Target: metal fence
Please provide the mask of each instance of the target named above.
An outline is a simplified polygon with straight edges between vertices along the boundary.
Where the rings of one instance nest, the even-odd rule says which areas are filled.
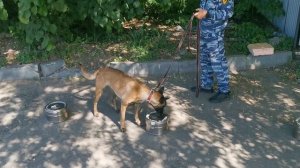
[[[296,31],[297,27],[299,10],[300,6],[300,0],[282,0],[285,12],[285,16],[277,18],[273,18],[272,21],[276,26],[288,36],[296,38],[297,34],[298,34]]]

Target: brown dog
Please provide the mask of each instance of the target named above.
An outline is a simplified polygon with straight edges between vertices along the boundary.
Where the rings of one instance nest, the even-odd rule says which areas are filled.
[[[135,122],[139,125],[141,124],[140,117],[141,103],[146,101],[153,106],[156,111],[163,111],[163,109],[166,105],[166,99],[163,95],[164,88],[162,87],[157,91],[150,88],[140,81],[130,76],[119,70],[108,67],[100,68],[93,73],[92,74],[88,73],[86,69],[81,65],[80,66],[81,72],[84,77],[89,80],[93,80],[96,79],[95,99],[93,104],[94,108],[94,116],[98,117],[99,115],[97,108],[98,101],[102,94],[102,90],[108,85],[121,100],[120,117],[120,123],[122,132],[126,131],[125,120],[125,113],[128,105],[132,103],[137,103],[135,114]]]

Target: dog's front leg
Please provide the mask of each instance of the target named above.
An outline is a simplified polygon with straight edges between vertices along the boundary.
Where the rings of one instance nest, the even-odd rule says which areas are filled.
[[[140,126],[141,124],[141,120],[139,119],[141,119],[140,115],[141,109],[141,104],[140,103],[136,103],[135,106],[135,120],[136,124]]]
[[[123,102],[121,103],[120,118],[121,131],[124,132],[126,131],[125,118],[126,111],[128,104]]]
[[[120,109],[118,109],[117,104],[117,96],[115,95],[113,95],[112,102],[113,108],[114,108],[116,112],[120,112]]]

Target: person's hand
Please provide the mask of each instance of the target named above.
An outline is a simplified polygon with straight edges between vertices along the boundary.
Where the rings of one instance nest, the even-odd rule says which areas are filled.
[[[207,10],[199,8],[195,10],[197,11],[194,13],[194,15],[197,19],[201,19],[205,18],[205,17],[207,14]]]

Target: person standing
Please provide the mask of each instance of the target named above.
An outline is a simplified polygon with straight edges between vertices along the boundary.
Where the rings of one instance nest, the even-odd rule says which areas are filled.
[[[227,60],[225,56],[224,41],[224,32],[226,27],[228,23],[228,19],[233,16],[234,0],[200,0],[200,8],[198,8],[194,14],[195,17],[201,21],[200,26],[200,64],[202,72],[201,75],[201,81],[200,92],[213,93],[213,85],[214,81],[213,74],[215,74],[217,81],[218,86],[218,90],[213,96],[209,98],[209,101],[215,103],[219,103],[224,101],[230,99],[229,74]],[[193,87],[192,90],[195,90],[196,87]]]

